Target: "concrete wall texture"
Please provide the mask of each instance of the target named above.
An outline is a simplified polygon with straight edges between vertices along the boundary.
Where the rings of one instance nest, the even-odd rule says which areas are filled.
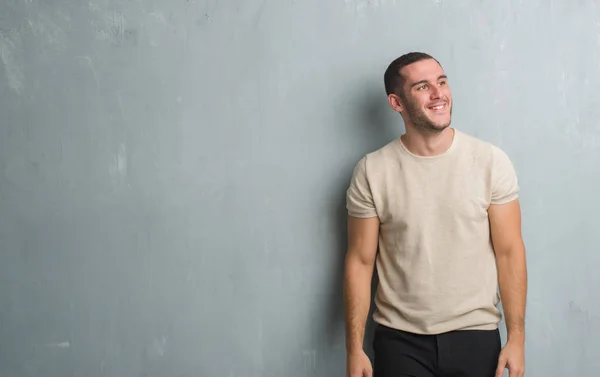
[[[277,377],[344,376],[345,361],[341,283],[345,244],[345,190],[357,159],[403,133],[401,118],[387,106],[382,79],[387,63],[401,54],[415,49],[432,53],[445,66],[455,98],[454,127],[501,146],[512,158],[521,180],[524,236],[528,250],[527,376],[597,377],[600,366],[600,262],[598,222],[600,182],[600,5],[595,1],[517,1],[281,0],[176,0],[4,0],[0,5],[0,376],[7,377],[121,376],[126,377]]]

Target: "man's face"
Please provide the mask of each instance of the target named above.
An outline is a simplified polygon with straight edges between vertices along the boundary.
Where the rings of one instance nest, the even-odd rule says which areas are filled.
[[[419,129],[436,132],[440,132],[449,126],[451,122],[452,106],[452,98],[451,91],[444,72],[441,66],[434,59],[427,59],[410,64],[404,67],[400,72],[405,79],[400,98],[402,112],[406,119]]]

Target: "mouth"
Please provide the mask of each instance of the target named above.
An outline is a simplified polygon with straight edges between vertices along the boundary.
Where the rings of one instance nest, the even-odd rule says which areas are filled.
[[[435,112],[443,112],[447,109],[447,105],[448,106],[446,102],[441,102],[443,103],[436,103],[426,107],[430,110],[431,110]]]

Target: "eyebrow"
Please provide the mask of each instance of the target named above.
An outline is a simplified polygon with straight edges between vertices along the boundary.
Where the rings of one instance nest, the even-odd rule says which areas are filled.
[[[419,81],[414,83],[410,85],[411,88],[418,85],[429,82],[426,80],[421,80]],[[447,75],[441,75],[436,79],[438,80],[443,79],[447,79]]]

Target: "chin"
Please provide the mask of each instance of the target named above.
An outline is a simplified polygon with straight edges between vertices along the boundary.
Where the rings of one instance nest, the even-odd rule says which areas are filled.
[[[451,120],[452,119],[448,118],[441,121],[438,120],[437,122],[433,121],[431,123],[437,128],[444,129],[450,126],[451,122]]]
[[[447,125],[445,126],[436,126],[435,129],[437,132],[441,132],[448,128],[449,126]]]
[[[437,114],[434,116],[425,113],[421,113],[416,116],[412,119],[414,125],[418,128],[422,130],[426,130],[437,133],[443,131],[450,126],[451,122],[451,116],[448,114]]]
[[[443,131],[450,126],[450,122],[445,122],[447,123],[436,124],[434,123],[430,124],[429,128],[432,130],[439,132],[441,132]]]

